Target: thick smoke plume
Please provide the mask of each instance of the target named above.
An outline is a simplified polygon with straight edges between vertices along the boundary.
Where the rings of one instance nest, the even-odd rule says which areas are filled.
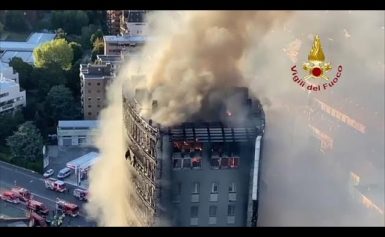
[[[312,148],[306,140],[293,139],[308,133],[305,120],[300,113],[307,100],[307,95],[291,79],[290,68],[295,61],[299,65],[306,60],[314,34],[320,34],[326,56],[334,66],[342,63],[345,68],[343,79],[333,90],[339,96],[359,97],[360,102],[376,113],[377,119],[384,121],[384,94],[383,90],[384,56],[384,12],[288,12],[220,11],[207,12],[195,11],[191,12],[156,12],[149,15],[148,42],[138,54],[132,55],[108,90],[108,106],[101,114],[101,130],[96,144],[101,150],[102,159],[92,169],[90,175],[91,198],[87,208],[90,217],[96,219],[99,225],[114,226],[133,226],[142,225],[144,219],[135,212],[136,196],[131,173],[124,159],[125,150],[124,127],[122,123],[122,84],[124,93],[132,95],[137,88],[147,89],[158,102],[159,109],[151,118],[164,125],[172,125],[184,121],[201,109],[203,98],[216,89],[244,85],[248,86],[263,103],[267,114],[268,129],[266,135],[262,169],[262,178],[265,188],[261,188],[259,225],[350,225],[354,224],[371,225],[379,223],[368,218],[365,211],[356,211],[355,204],[350,204],[347,181],[340,177],[341,169],[321,160],[316,162],[313,154],[318,148]],[[377,156],[383,155],[383,136],[372,139],[368,135]],[[358,151],[353,148],[345,153],[346,157],[367,154],[365,149]],[[377,171],[382,180],[384,170],[382,165]],[[144,114],[152,107],[149,102],[143,109]],[[338,136],[345,136],[348,144],[350,136],[343,133]]]

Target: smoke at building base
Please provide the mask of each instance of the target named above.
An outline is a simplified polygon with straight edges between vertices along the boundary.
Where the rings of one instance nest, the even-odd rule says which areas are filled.
[[[354,204],[350,204],[346,182],[335,175],[340,171],[330,172],[323,163],[312,162],[313,150],[307,142],[296,143],[282,138],[309,133],[302,116],[282,116],[282,109],[299,110],[308,96],[291,80],[290,68],[294,62],[300,64],[305,61],[315,34],[320,34],[326,56],[335,67],[339,63],[344,65],[346,70],[340,85],[333,91],[340,96],[366,97],[362,102],[372,111],[377,112],[378,119],[384,121],[384,94],[383,89],[384,53],[384,12],[289,12],[219,11],[195,12],[184,11],[180,12],[154,12],[147,18],[151,26],[148,42],[137,56],[128,61],[108,90],[108,106],[101,114],[101,128],[96,144],[100,150],[102,159],[90,171],[90,200],[86,207],[89,217],[96,220],[100,226],[141,226],[145,221],[136,213],[137,206],[135,188],[132,182],[132,175],[124,157],[126,141],[123,135],[122,92],[132,94],[139,88],[148,90],[159,103],[159,110],[151,116],[153,120],[163,125],[169,126],[188,120],[201,109],[203,100],[211,91],[236,86],[248,86],[261,101],[268,112],[267,119],[268,128],[265,144],[280,152],[263,155],[262,178],[265,187],[261,191],[259,225],[352,225],[358,223],[362,225],[374,225],[379,223],[368,218],[364,211],[353,211]],[[383,155],[383,137],[372,141],[378,155]],[[353,148],[344,155],[349,156],[364,151],[357,151]],[[335,185],[325,187],[326,179]],[[268,127],[280,127],[279,131]],[[383,176],[383,165],[379,172]]]

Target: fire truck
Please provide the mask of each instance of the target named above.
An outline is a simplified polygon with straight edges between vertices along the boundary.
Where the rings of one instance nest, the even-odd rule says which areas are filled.
[[[69,216],[76,217],[79,213],[79,207],[75,204],[67,202],[61,199],[57,198],[56,201],[56,210],[61,212],[66,215],[71,215]]]
[[[12,188],[11,191],[16,194],[20,201],[25,202],[25,203],[28,202],[31,198],[31,194],[27,189],[19,187],[14,187],[16,188]]]
[[[43,216],[41,216],[35,212],[31,211],[30,213],[29,222],[30,220],[29,225],[31,227],[48,227],[48,224],[46,218]]]
[[[61,193],[67,190],[64,182],[53,178],[49,178],[45,180],[45,186],[46,188],[57,192],[61,192]]]
[[[82,201],[88,201],[88,196],[89,194],[87,190],[85,190],[77,188],[78,189],[74,189],[73,193],[73,197],[74,196],[78,199]]]
[[[17,194],[11,191],[5,191],[4,193],[0,194],[0,198],[5,201],[8,202],[12,203],[17,204],[20,202],[18,197]]]
[[[29,200],[27,204],[27,209],[31,211],[36,213],[41,216],[47,216],[49,213],[49,209],[42,203],[35,200]]]
[[[27,201],[31,199],[31,194],[27,189],[19,187],[15,187],[5,192],[1,195],[0,195],[2,200],[7,201],[13,203],[17,203],[22,202],[26,203]]]

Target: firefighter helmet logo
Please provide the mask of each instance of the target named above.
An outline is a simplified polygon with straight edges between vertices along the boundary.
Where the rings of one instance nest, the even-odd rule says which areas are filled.
[[[314,39],[312,47],[310,52],[308,56],[308,62],[304,63],[303,65],[303,69],[308,72],[308,75],[303,78],[307,80],[310,78],[322,78],[326,80],[330,79],[326,76],[326,72],[330,71],[332,68],[330,64],[330,63],[325,62],[325,56],[322,48],[320,39],[319,35],[316,35]]]
[[[329,79],[326,73],[332,70],[331,64],[325,60],[325,56],[321,45],[321,41],[319,35],[315,35],[313,43],[310,53],[308,55],[308,61],[303,64],[303,68],[308,74],[301,79],[299,74],[299,70],[297,70],[297,65],[293,65],[291,68],[292,76],[293,81],[303,88],[309,91],[319,91],[334,87],[341,78],[343,69],[342,65],[337,66],[337,71],[333,79]],[[321,80],[307,80],[311,78],[316,79],[324,79],[328,82]]]

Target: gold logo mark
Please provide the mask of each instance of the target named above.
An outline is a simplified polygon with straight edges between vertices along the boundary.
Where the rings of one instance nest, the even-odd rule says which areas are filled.
[[[304,79],[306,80],[312,77],[315,78],[322,78],[326,80],[330,80],[329,79],[325,74],[327,72],[332,69],[330,63],[325,63],[325,57],[324,53],[322,49],[321,43],[319,35],[316,35],[313,42],[312,48],[308,56],[308,62],[304,63],[302,68],[306,71],[308,71],[309,75],[305,76]]]

